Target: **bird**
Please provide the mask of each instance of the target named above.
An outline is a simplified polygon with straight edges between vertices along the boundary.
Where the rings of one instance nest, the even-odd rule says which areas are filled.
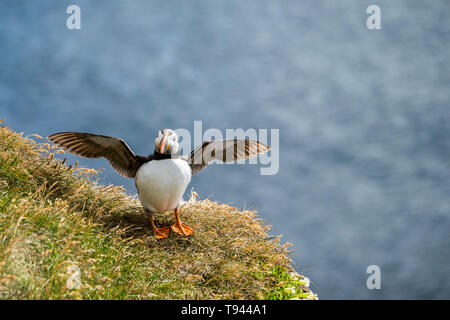
[[[161,129],[154,141],[155,147],[153,153],[146,156],[136,155],[123,139],[114,137],[96,134],[79,132],[61,132],[53,134],[47,137],[56,146],[76,155],[87,158],[105,158],[116,171],[124,177],[134,179],[140,201],[144,211],[152,226],[154,234],[157,239],[163,239],[168,237],[170,230],[180,235],[188,237],[194,233],[192,228],[181,222],[179,206],[183,196],[192,176],[202,171],[207,165],[216,160],[224,162],[233,162],[256,156],[270,150],[269,146],[254,140],[246,139],[210,140],[205,141],[186,156],[179,155],[180,147],[177,133],[171,129]],[[157,227],[154,218],[154,214],[162,213],[173,210],[175,217],[175,223],[170,226]]]

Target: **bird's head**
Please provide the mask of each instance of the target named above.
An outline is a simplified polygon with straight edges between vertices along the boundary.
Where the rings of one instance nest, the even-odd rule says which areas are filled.
[[[177,136],[176,132],[170,129],[162,129],[164,130],[159,130],[158,135],[155,140],[155,151],[161,154],[177,154],[179,150],[178,136]]]

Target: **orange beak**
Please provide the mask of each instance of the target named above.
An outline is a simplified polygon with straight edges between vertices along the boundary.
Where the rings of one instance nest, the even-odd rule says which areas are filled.
[[[163,136],[163,137],[160,144],[160,153],[162,154],[165,152],[163,152],[165,148],[167,136]]]

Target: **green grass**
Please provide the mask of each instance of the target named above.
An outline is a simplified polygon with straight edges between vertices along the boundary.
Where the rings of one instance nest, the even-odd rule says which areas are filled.
[[[313,299],[318,298],[308,288],[308,280],[294,271],[288,256],[288,244],[281,246],[278,237],[270,240],[266,232],[270,229],[256,218],[256,213],[205,200],[199,201],[195,192],[181,208],[182,219],[196,231],[192,237],[186,238],[171,233],[167,239],[156,239],[136,197],[127,195],[121,187],[103,186],[96,182],[97,172],[92,169],[69,167],[61,160],[55,159],[54,154],[63,152],[47,144],[29,139],[5,127],[0,127],[0,299],[9,299]],[[174,222],[173,215],[169,212],[156,216],[158,225],[168,225]]]

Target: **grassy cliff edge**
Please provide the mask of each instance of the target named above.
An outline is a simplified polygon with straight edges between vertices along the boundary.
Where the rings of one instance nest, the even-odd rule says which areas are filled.
[[[164,241],[156,239],[137,199],[126,194],[121,187],[100,185],[95,181],[97,174],[96,170],[69,166],[53,155],[64,152],[48,144],[37,135],[27,138],[5,127],[0,127],[0,299],[318,299],[309,289],[309,280],[294,271],[288,256],[288,245],[280,246],[279,237],[270,239],[267,232],[270,228],[262,223],[253,211],[246,211],[207,200],[197,200],[197,195],[193,192],[190,199],[181,206],[181,217],[197,232],[190,238],[184,238],[172,233]],[[173,214],[166,213],[155,217],[159,225],[173,224]]]

